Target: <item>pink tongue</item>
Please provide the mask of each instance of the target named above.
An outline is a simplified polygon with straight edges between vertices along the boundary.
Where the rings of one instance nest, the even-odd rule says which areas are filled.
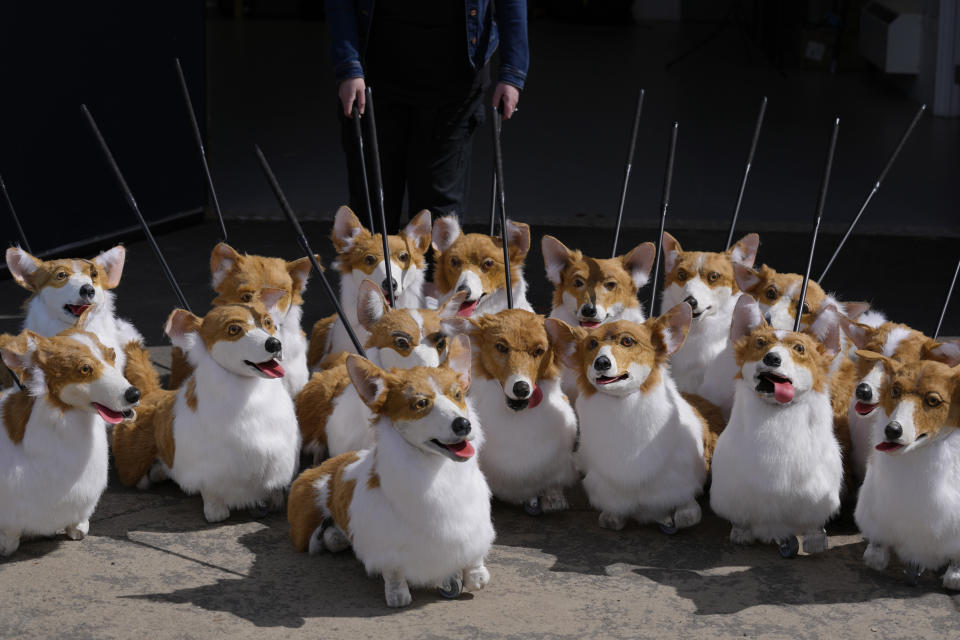
[[[285,375],[285,371],[278,361],[274,360],[270,360],[262,363],[256,363],[256,367],[271,378],[281,378]]]
[[[791,382],[778,382],[774,381],[774,398],[780,403],[789,403],[794,397],[794,388]]]
[[[543,394],[541,389],[538,385],[534,385],[534,390],[531,396],[528,404],[528,408],[534,408],[540,404],[543,398]]]
[[[78,317],[91,305],[67,305],[72,314]]]
[[[855,405],[855,411],[860,415],[867,415],[873,411],[876,406],[875,404],[868,404],[858,401]]]
[[[598,326],[600,326],[600,322],[594,321],[580,321],[580,325],[581,327],[590,328],[594,328]]]
[[[467,441],[464,441],[459,443],[451,445],[443,445],[449,450],[459,457],[464,458],[470,458],[475,454],[475,450],[471,443]]]
[[[469,302],[465,302],[460,305],[457,315],[463,317],[470,317],[473,313],[477,306],[480,299],[473,301]]]
[[[93,404],[96,409],[103,420],[110,424],[117,424],[123,421],[123,414],[112,410],[98,403],[94,402]]]

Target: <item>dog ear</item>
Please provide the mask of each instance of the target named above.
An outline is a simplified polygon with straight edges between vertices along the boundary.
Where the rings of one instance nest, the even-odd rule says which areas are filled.
[[[879,361],[883,363],[885,367],[892,365],[893,361],[888,357],[883,355],[883,354],[868,350],[861,349],[857,349],[855,353],[857,357],[863,360],[873,362]]]
[[[656,258],[656,246],[651,242],[646,242],[637,246],[627,254],[621,258],[624,267],[630,272],[633,283],[636,289],[640,289],[649,282],[650,273]]]
[[[441,326],[448,335],[461,335],[459,334],[469,335],[478,329],[477,324],[472,318],[458,316],[443,318],[441,322]]]
[[[807,332],[818,340],[825,350],[825,355],[831,358],[835,356],[840,350],[840,320],[842,316],[834,304],[830,304],[821,309],[816,315]]]
[[[764,319],[760,311],[759,305],[753,297],[747,294],[743,294],[738,300],[734,310],[730,330],[730,341],[735,344],[741,338],[758,328],[766,324]]]
[[[465,391],[469,389],[471,382],[472,353],[470,341],[467,335],[461,334],[454,337],[451,342],[447,359],[446,364],[449,368],[457,373],[463,386]]]
[[[179,341],[183,341],[188,334],[196,333],[200,328],[202,320],[187,310],[181,309],[175,309],[170,315],[167,320],[164,329],[165,332],[175,344]]]
[[[847,302],[843,303],[845,315],[851,320],[856,320],[865,313],[870,310],[871,306],[869,302],[861,301],[855,301],[853,302]]]
[[[341,206],[337,210],[331,235],[332,242],[337,253],[340,254],[348,252],[360,235],[372,233],[365,229],[360,221],[351,209],[345,206]]]
[[[297,260],[286,262],[286,268],[288,273],[293,281],[293,288],[295,292],[301,293],[305,290],[312,266],[309,256],[305,256]],[[315,258],[317,262],[323,270],[319,254],[315,254]]]
[[[362,327],[369,332],[372,331],[373,327],[384,315],[389,309],[389,304],[382,292],[379,285],[369,279],[364,279],[360,285],[359,290],[356,310],[358,319]]]
[[[558,286],[561,284],[561,276],[564,269],[570,264],[572,257],[572,253],[564,244],[554,237],[550,235],[544,235],[541,240],[541,247],[544,260],[544,264],[547,278],[553,285]]]
[[[652,320],[653,326],[653,333],[659,343],[657,350],[660,357],[667,357],[673,354],[683,345],[692,322],[692,309],[688,303],[681,302],[670,309],[662,315]]]
[[[744,292],[748,291],[762,281],[762,277],[758,271],[739,263],[733,263],[734,276],[739,290]]]
[[[119,285],[124,266],[126,249],[122,245],[118,245],[100,254],[93,260],[104,272],[106,277],[102,281],[102,285],[104,289],[112,289]]]
[[[36,287],[31,281],[31,276],[42,266],[42,261],[36,258],[26,251],[17,247],[9,247],[6,252],[6,262],[11,274],[16,282],[22,287],[32,292],[36,292]]]
[[[417,214],[404,229],[403,234],[419,255],[425,254],[429,248],[431,244],[432,218],[431,213],[428,209],[424,209]]]
[[[759,246],[759,235],[755,233],[750,233],[742,238],[727,250],[727,253],[730,258],[731,262],[749,267],[753,266]]]
[[[520,262],[524,260],[530,248],[531,237],[530,236],[530,227],[525,223],[515,222],[510,220],[506,220],[507,237],[509,245],[509,254],[511,262]]]
[[[210,268],[212,279],[213,289],[217,289],[234,266],[239,262],[241,255],[229,245],[223,242],[219,242],[214,248],[211,254],[210,263]]]
[[[439,306],[437,311],[442,319],[451,319],[456,317],[460,307],[466,299],[468,292],[464,290],[456,293]]]
[[[545,327],[552,347],[559,360],[567,367],[575,371],[579,371],[581,366],[577,358],[577,348],[580,342],[587,336],[587,332],[579,327],[573,327],[562,321],[554,318],[546,318]]]
[[[79,316],[75,325],[76,328],[82,331],[86,331],[85,326],[93,307],[89,306],[82,311],[80,316]]]
[[[448,250],[462,233],[461,228],[455,216],[447,215],[436,219],[433,224],[432,237],[432,245],[435,251],[442,253]]]
[[[282,297],[289,295],[287,291],[282,289],[266,287],[268,288],[262,288],[260,292],[260,300],[268,312],[272,314],[278,307],[279,302],[284,298]]]
[[[0,354],[5,365],[20,375],[33,364],[33,357],[37,350],[41,340],[40,336],[29,330],[26,330],[14,337],[6,333],[0,340]]]
[[[348,354],[346,361],[346,369],[351,381],[362,400],[372,411],[378,412],[386,400],[387,392],[388,374],[366,358],[353,354]]]
[[[937,343],[929,348],[925,349],[927,355],[926,359],[934,360],[952,367],[960,366],[960,342],[956,341],[947,341],[949,342]]]
[[[847,317],[841,316],[839,319],[839,325],[841,329],[858,349],[862,349],[869,339],[873,328],[863,324],[857,323]]]
[[[677,259],[682,255],[682,249],[680,244],[669,232],[663,231],[662,242],[664,260],[665,272],[668,273],[672,272],[676,264]]]

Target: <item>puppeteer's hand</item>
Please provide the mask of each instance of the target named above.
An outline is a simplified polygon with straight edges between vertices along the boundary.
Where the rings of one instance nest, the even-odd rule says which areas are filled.
[[[504,119],[510,119],[516,110],[519,99],[519,90],[514,86],[504,82],[499,82],[496,87],[493,98],[493,107],[501,106],[502,114]]]
[[[341,81],[338,88],[339,98],[342,104],[345,114],[348,118],[352,118],[352,112],[354,101],[356,101],[359,112],[362,116],[365,110],[365,91],[366,87],[364,78],[359,77],[355,78],[351,78]]]

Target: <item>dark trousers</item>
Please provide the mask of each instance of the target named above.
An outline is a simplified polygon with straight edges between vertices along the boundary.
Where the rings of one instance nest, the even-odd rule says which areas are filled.
[[[384,208],[389,234],[397,233],[405,221],[423,209],[429,209],[434,218],[442,215],[463,213],[468,190],[473,133],[484,120],[484,87],[477,87],[473,93],[462,100],[437,104],[416,105],[393,99],[387,93],[374,91],[376,124],[384,193]],[[351,208],[366,225],[368,218],[363,189],[357,142],[353,122],[344,116],[340,108],[342,144],[347,159]],[[369,143],[364,123],[364,142],[367,159],[367,173],[371,189],[370,200],[377,212]],[[405,213],[402,204],[406,193],[408,205]]]

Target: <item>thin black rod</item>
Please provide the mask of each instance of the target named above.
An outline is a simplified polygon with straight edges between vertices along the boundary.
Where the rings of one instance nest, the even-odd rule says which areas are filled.
[[[796,309],[796,317],[793,331],[800,331],[802,312],[811,272],[817,237],[820,226],[831,174],[839,127],[839,117],[834,122],[823,173],[820,185],[810,246],[808,260]]]
[[[384,263],[386,274],[386,280],[389,284],[388,289],[388,298],[391,307],[395,307],[395,297],[392,274],[391,255],[389,250],[388,235],[384,205],[384,195],[374,110],[372,91],[371,87],[367,86],[366,93],[365,120],[367,121],[368,127],[369,146],[373,171],[374,186],[377,196],[376,201],[380,222],[381,236],[384,258]]]
[[[506,224],[505,189],[502,157],[501,134],[502,121],[500,112],[497,107],[492,107],[493,125],[493,136],[495,167],[495,173],[497,181],[497,192],[499,204],[499,213],[504,261],[505,279],[508,309],[514,309],[512,286],[511,268],[509,256],[508,237],[508,230]]]
[[[953,276],[937,325],[933,338],[934,340],[938,339],[954,289],[956,283],[958,278],[958,274],[960,274],[960,262],[959,260]]]
[[[21,245],[27,252],[32,254],[33,252],[29,245],[24,231],[22,227],[11,200],[6,186],[1,175],[0,176],[0,191],[2,191],[3,195],[9,211],[13,219],[21,240]]]
[[[130,207],[136,216],[155,255],[182,308],[191,312],[190,307],[178,283],[164,257],[154,237],[141,213],[132,193],[123,176],[106,142],[86,105],[82,103],[81,111],[88,123]]]
[[[729,227],[728,236],[725,248],[728,249],[732,246],[735,229],[749,175],[751,170],[758,141],[764,120],[768,100],[766,96],[763,96],[753,135],[735,207]]]
[[[649,316],[654,318],[657,287],[657,280],[659,273],[659,267],[662,251],[662,241],[665,228],[665,221],[668,211],[678,132],[678,123],[674,122],[671,131],[668,155],[663,187],[659,228],[657,237],[656,252],[652,278],[650,282],[651,289],[649,309]]]
[[[365,352],[344,311],[337,296],[326,277],[324,272],[319,263],[314,252],[311,248],[305,234],[275,176],[267,160],[258,145],[254,145],[256,154],[264,174],[283,212],[293,227],[299,243],[301,247],[305,252],[314,270],[318,275],[329,298],[333,303],[336,311],[357,353],[366,358]]]
[[[198,122],[181,65],[179,58],[174,58],[177,73],[186,105],[195,139],[199,152],[211,200],[221,227],[222,239],[225,243],[229,240],[223,217],[212,179]]]
[[[496,172],[496,164],[494,161],[492,175],[492,184],[491,203],[489,233],[490,236],[494,236],[497,213],[498,191],[498,184]]]
[[[367,211],[370,233],[372,234],[376,232],[376,226],[374,221],[373,206],[371,201],[370,188],[368,178],[362,129],[361,117],[355,100],[352,109],[352,117],[354,133],[357,145],[365,207]]]
[[[925,103],[918,110],[896,147],[891,154],[886,164],[860,208],[857,214],[850,224],[820,276],[819,282],[822,282],[833,263],[872,199],[879,189],[883,181],[926,109]]]
[[[612,257],[616,257],[623,213],[633,160],[645,93],[644,89],[640,87],[638,95],[634,116],[624,174],[620,195],[614,241],[613,242]]]

